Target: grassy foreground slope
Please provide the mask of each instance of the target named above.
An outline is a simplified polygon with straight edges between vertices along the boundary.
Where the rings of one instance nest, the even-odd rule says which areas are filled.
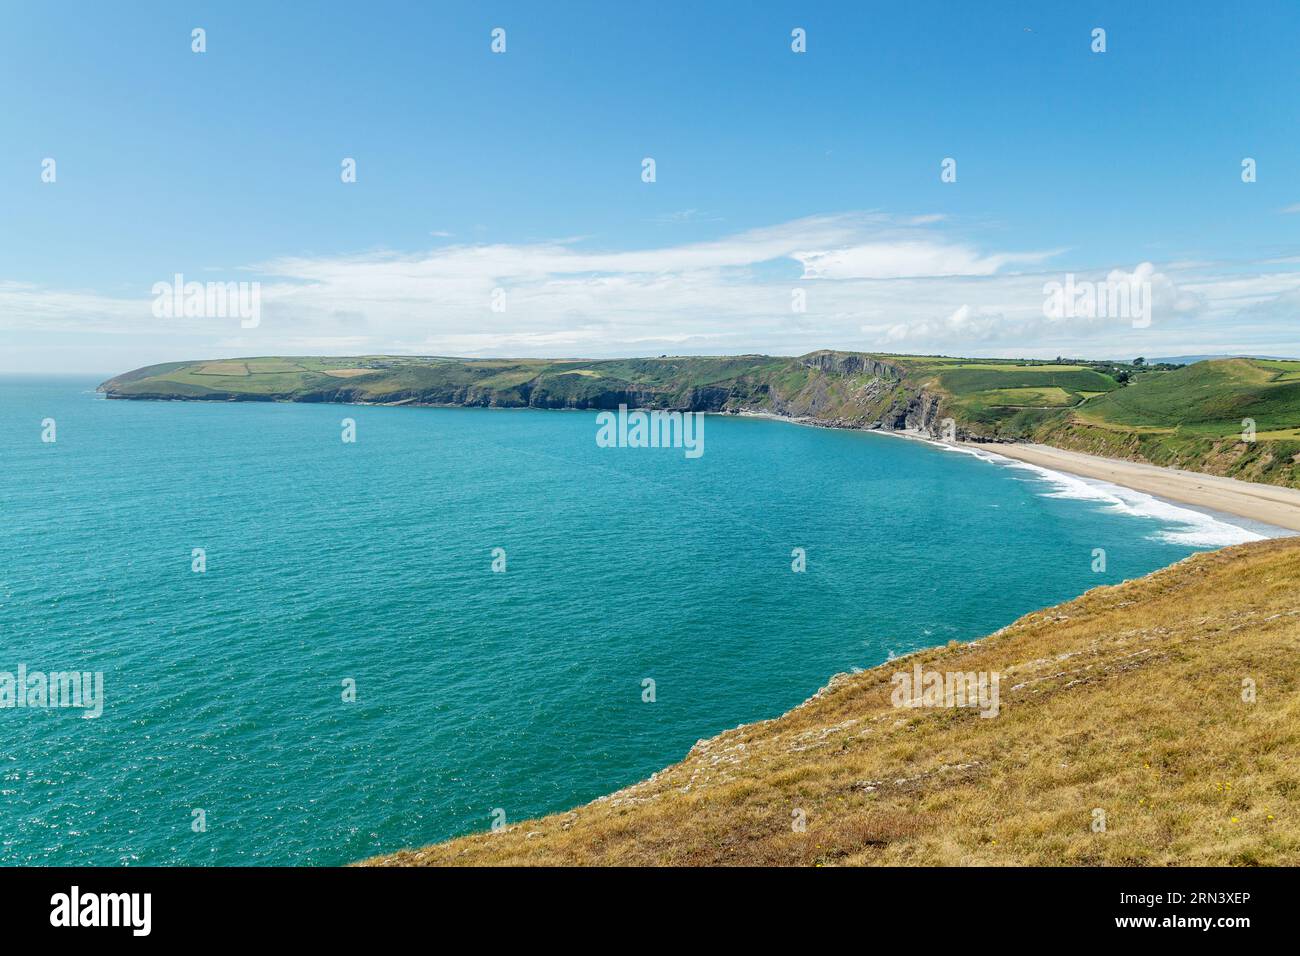
[[[1300,863],[1300,670],[1300,610],[1294,596],[1300,573],[1300,539],[1276,539],[1195,556],[1142,579],[1091,591],[1074,601],[1033,614],[980,641],[923,652],[853,675],[842,675],[803,705],[774,720],[739,727],[696,745],[683,761],[636,785],[570,812],[368,861],[378,865],[565,864],[1039,864],[1240,865]],[[927,671],[995,671],[1001,674],[1001,712],[989,720],[968,709],[900,709],[892,706],[890,676],[919,660]],[[1254,702],[1242,698],[1246,680],[1253,682]],[[800,811],[807,822],[802,833],[791,824]]]
[[[1300,362],[1256,359],[1213,360],[1180,367],[1108,362],[1009,360],[866,354],[823,350],[796,357],[749,355],[714,357],[678,356],[616,360],[476,359],[401,356],[273,357],[172,363],[135,370],[99,386],[112,399],[335,402],[502,407],[587,408],[645,407],[718,412],[764,412],[849,428],[913,429],[938,436],[950,417],[959,437],[1007,441],[1033,440],[1073,450],[1300,488]],[[1242,440],[1246,419],[1255,425],[1254,441]]]

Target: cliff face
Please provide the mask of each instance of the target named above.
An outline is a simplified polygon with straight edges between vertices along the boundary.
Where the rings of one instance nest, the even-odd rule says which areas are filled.
[[[763,412],[838,428],[909,430],[931,437],[1013,442],[1030,440],[1086,452],[1295,487],[1300,480],[1300,362],[1234,359],[1165,368],[1110,362],[972,359],[937,356],[902,356],[819,350],[797,357],[753,355],[603,359],[468,359],[381,355],[338,357],[268,357],[169,363],[137,369],[103,383],[108,398],[226,401],[283,401],[590,409],[629,407],[712,412]]]
[[[110,399],[168,401],[263,401],[321,403],[484,407],[563,409],[615,409],[619,406],[714,412],[726,410],[730,403],[749,394],[736,395],[726,387],[692,387],[679,394],[632,386],[607,388],[596,391],[574,392],[531,382],[508,388],[472,385],[445,385],[387,390],[379,394],[363,386],[331,386],[266,392],[247,392],[212,389],[199,393],[171,390],[136,389],[129,392],[122,391],[110,381],[99,388]]]
[[[806,367],[815,368],[825,373],[842,377],[867,375],[885,380],[897,381],[902,378],[901,369],[875,357],[860,353],[819,350],[801,357],[798,361]]]
[[[480,363],[443,360],[403,365],[393,360],[355,359],[372,364],[346,371],[350,377],[340,378],[328,370],[302,368],[298,374],[252,372],[258,361],[287,366],[291,360],[253,360],[218,363],[177,363],[137,370],[107,381],[99,388],[111,399],[242,401],[287,401],[321,403],[445,405],[479,407],[528,407],[554,409],[613,409],[619,406],[700,412],[765,412],[835,427],[865,429],[909,429],[935,436],[941,434],[942,398],[911,380],[904,366],[861,353],[820,350],[794,359],[753,356],[595,362],[576,370],[563,363]]]
[[[858,353],[818,351],[797,359],[808,375],[799,389],[776,388],[769,394],[770,411],[783,416],[812,421],[832,427],[915,431],[934,438],[942,437],[945,413],[941,394],[928,390],[911,376],[905,366]],[[956,434],[964,434],[959,426]]]
[[[917,431],[935,437],[941,435],[942,427],[940,409],[941,401],[939,396],[922,390],[909,396],[905,404],[887,427],[898,430],[903,429]]]
[[[933,438],[943,437],[945,412],[942,394],[927,389],[911,375],[905,366],[858,353],[819,351],[799,358],[799,362],[813,373],[811,387],[794,394],[774,396],[773,410],[779,414],[816,420],[821,423],[838,427],[914,431]],[[964,429],[954,421],[957,437],[965,434]]]

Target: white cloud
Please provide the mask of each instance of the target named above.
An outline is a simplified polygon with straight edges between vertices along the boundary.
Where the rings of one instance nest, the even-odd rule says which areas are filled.
[[[1189,354],[1219,350],[1213,342],[1232,343],[1232,350],[1300,351],[1294,310],[1300,275],[1284,263],[1221,265],[1184,261],[1175,265],[1076,270],[1080,280],[1151,283],[1153,323],[1144,330],[1111,318],[1048,319],[1043,315],[1044,282],[1064,280],[1067,268],[1018,272],[1062,253],[992,249],[951,231],[942,217],[857,213],[810,217],[700,241],[632,251],[601,250],[579,239],[509,244],[450,244],[416,254],[384,252],[321,257],[284,256],[223,278],[261,281],[262,321],[256,329],[241,330],[236,319],[153,319],[146,283],[137,299],[49,289],[16,282],[0,282],[0,342],[30,355],[46,345],[55,364],[80,351],[100,363],[109,336],[116,345],[114,364],[253,354],[388,352],[429,354],[582,356],[759,351],[788,355],[824,347],[930,352],[1041,355]],[[790,293],[797,286],[807,294],[807,312],[793,312]],[[505,292],[505,311],[492,311],[492,293],[498,287]],[[164,262],[158,278],[185,270]]]
[[[792,255],[804,265],[804,277],[811,279],[877,279],[956,276],[987,276],[1012,263],[1039,263],[1057,252],[1009,253],[985,255],[968,246],[917,239],[904,239],[895,241],[881,241],[832,250],[809,252],[797,252]]]
[[[713,214],[692,208],[655,216],[647,221],[662,225],[673,225],[689,223],[714,222],[719,222],[723,219]]]

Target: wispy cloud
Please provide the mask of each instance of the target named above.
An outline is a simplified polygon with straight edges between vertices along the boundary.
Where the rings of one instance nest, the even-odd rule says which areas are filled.
[[[964,276],[991,276],[1009,264],[1036,264],[1058,254],[1060,250],[1025,253],[1004,253],[985,255],[968,246],[922,239],[896,239],[878,241],[837,249],[795,253],[794,257],[803,264],[805,279],[877,279]]]
[[[674,225],[690,223],[706,223],[721,222],[722,218],[716,215],[692,208],[664,214],[653,217],[647,221],[662,225]]]
[[[474,355],[620,355],[666,351],[796,353],[820,347],[1034,355],[1180,354],[1225,349],[1296,350],[1295,314],[1300,273],[1282,262],[1226,265],[1187,261],[1077,272],[1080,279],[1138,276],[1152,284],[1153,323],[1143,330],[1113,318],[1050,319],[1043,314],[1044,283],[1063,279],[1062,249],[996,249],[955,230],[942,217],[852,213],[809,217],[698,241],[638,250],[603,250],[589,239],[489,244],[451,243],[416,253],[379,252],[320,257],[283,257],[247,267],[262,283],[262,323],[254,330],[220,319],[155,319],[147,295],[129,299],[0,281],[0,332],[102,334],[147,350],[140,361],[242,354],[312,352],[403,352]],[[807,311],[792,308],[794,289],[802,289]]]

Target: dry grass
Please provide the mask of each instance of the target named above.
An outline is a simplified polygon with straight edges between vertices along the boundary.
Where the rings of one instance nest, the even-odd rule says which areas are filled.
[[[370,861],[380,865],[576,864],[589,865],[849,864],[1238,865],[1300,863],[1300,538],[1268,541],[1200,555],[1143,579],[1091,591],[1075,601],[1034,614],[981,641],[929,651],[852,676],[841,675],[810,701],[775,720],[745,726],[697,744],[684,760],[650,779],[573,811]],[[1001,673],[1001,715],[982,720],[974,710],[901,710],[890,705],[890,676],[920,659],[926,669]],[[1256,682],[1257,701],[1243,702],[1243,677]],[[1106,811],[1106,832],[1092,832],[1095,807]],[[791,826],[796,809],[807,815],[804,833]]]

